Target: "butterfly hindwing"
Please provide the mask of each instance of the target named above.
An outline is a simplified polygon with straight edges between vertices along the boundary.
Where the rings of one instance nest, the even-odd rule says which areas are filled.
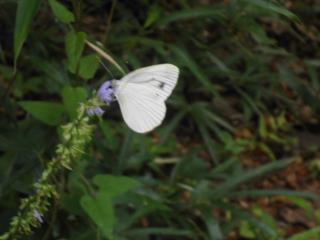
[[[163,100],[155,99],[153,95],[153,91],[146,86],[139,86],[135,84],[134,85],[129,83],[118,95],[118,100],[123,118],[127,125],[133,130],[139,133],[149,132],[154,128],[161,124],[165,116],[166,109],[165,104]]]
[[[166,110],[165,101],[170,95],[177,82],[179,70],[176,66],[169,64],[161,64],[147,67],[136,70],[128,74],[115,84],[115,95],[119,103],[123,118],[128,126],[136,132],[143,133],[150,131],[161,124],[165,116]]]

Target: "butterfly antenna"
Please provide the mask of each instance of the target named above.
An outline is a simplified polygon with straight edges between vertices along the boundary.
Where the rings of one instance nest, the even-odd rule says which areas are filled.
[[[103,62],[102,60],[101,62],[101,59],[97,57],[100,63],[112,77],[114,79],[115,79],[112,73],[108,68]]]

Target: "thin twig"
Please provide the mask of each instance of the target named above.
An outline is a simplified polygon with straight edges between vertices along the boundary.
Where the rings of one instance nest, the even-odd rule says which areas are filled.
[[[94,44],[90,42],[87,40],[85,40],[86,44],[96,52],[102,57],[104,58],[112,64],[125,75],[126,74],[124,70],[122,68],[112,57],[100,48]]]

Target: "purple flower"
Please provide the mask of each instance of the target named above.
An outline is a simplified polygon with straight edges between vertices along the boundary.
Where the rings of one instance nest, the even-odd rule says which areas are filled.
[[[41,213],[37,210],[33,210],[33,217],[41,223],[43,223],[43,217]]]
[[[94,109],[93,108],[89,108],[87,109],[87,113],[90,117],[91,116],[95,115]]]
[[[95,114],[100,116],[103,115],[104,111],[99,107],[96,107],[95,112]]]
[[[110,86],[111,82],[109,81],[107,81],[102,84],[97,93],[98,97],[108,105],[112,102],[113,96],[112,96],[114,91],[113,90]]]
[[[113,89],[110,87],[111,83],[110,81],[107,81],[103,83],[98,90],[97,94],[100,100],[107,104],[109,106],[113,99]],[[98,116],[102,116],[104,112],[103,109],[98,106],[99,107],[91,107],[87,109],[87,114],[90,116],[96,115]]]
[[[89,116],[97,115],[98,116],[102,116],[104,112],[100,107],[96,107],[95,109],[93,108],[88,108],[87,113]]]

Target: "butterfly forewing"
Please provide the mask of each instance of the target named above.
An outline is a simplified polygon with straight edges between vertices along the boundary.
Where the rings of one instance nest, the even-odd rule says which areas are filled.
[[[171,64],[158,64],[160,65],[155,65],[138,69],[130,73],[124,77],[120,80],[125,87],[126,83],[130,83],[141,84],[145,86],[149,86],[151,87],[162,96],[164,100],[171,94],[177,82],[178,77],[179,73],[179,69],[175,66]]]

